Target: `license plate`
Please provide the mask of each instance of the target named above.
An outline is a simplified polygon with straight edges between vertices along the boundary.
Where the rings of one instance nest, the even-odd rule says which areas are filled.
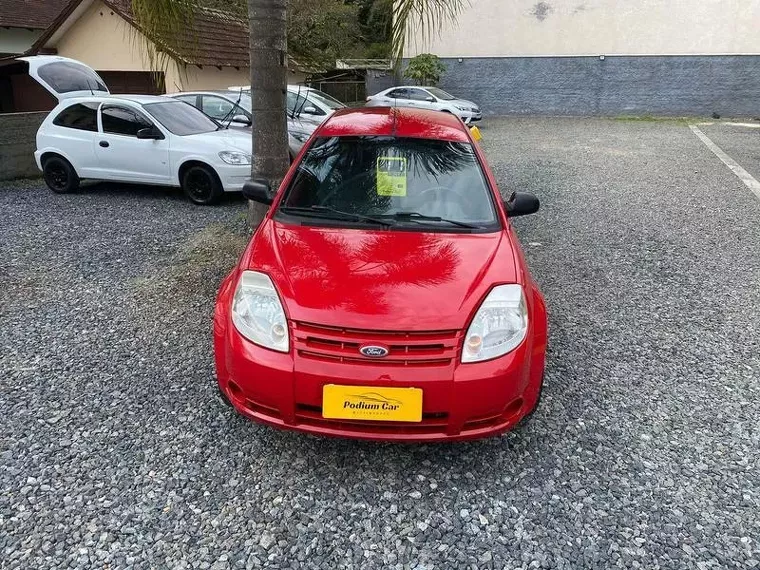
[[[324,385],[323,390],[323,399],[322,414],[324,418],[383,421],[418,422],[422,421],[422,390],[417,388],[395,388],[356,386],[332,385]]]

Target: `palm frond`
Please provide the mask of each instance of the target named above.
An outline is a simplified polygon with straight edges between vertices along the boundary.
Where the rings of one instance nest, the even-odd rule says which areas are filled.
[[[399,66],[404,54],[407,41],[411,34],[419,34],[419,39],[426,44],[432,37],[439,34],[444,25],[454,22],[459,14],[470,5],[470,0],[394,0],[394,18],[391,32],[392,50],[392,56],[397,67]]]
[[[196,0],[131,0],[132,12],[138,28],[135,32],[135,39],[143,43],[152,69],[165,71],[172,60],[180,64],[178,44],[184,30],[191,28],[194,17],[194,13],[198,5]]]

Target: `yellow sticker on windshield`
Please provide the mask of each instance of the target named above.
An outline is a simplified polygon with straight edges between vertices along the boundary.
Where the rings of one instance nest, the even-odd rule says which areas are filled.
[[[377,159],[376,171],[377,175],[377,194],[380,196],[390,196],[403,197],[407,195],[407,159],[404,157],[398,157],[382,156]]]

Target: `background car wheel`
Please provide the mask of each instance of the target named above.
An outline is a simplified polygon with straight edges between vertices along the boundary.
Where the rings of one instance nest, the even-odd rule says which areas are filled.
[[[71,164],[63,158],[58,156],[52,156],[45,160],[43,166],[43,176],[47,185],[53,192],[61,194],[69,193],[78,189],[80,182],[79,178]]]
[[[210,167],[199,165],[195,165],[188,168],[183,172],[182,179],[182,188],[187,197],[195,204],[204,205],[211,205],[217,203],[224,192],[220,181],[217,175]]]

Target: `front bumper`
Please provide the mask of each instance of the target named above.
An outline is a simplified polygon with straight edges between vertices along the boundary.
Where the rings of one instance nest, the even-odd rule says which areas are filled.
[[[287,355],[262,348],[244,339],[232,325],[227,307],[229,303],[223,301],[217,304],[214,329],[216,367],[220,389],[239,413],[253,420],[272,426],[320,435],[384,441],[451,441],[475,439],[496,435],[512,428],[535,408],[541,390],[545,356],[545,333],[531,329],[522,345],[506,356],[488,362],[461,365],[458,356],[447,366],[395,367],[376,362],[356,364],[310,360],[297,355],[293,346]],[[423,419],[418,423],[324,419],[322,415],[322,389],[327,383],[357,386],[414,387],[423,389]]]
[[[482,120],[482,112],[480,111],[475,112],[469,111],[460,111],[459,114],[460,118],[468,125],[475,122]]]
[[[222,162],[215,165],[214,167],[220,179],[223,188],[225,192],[240,192],[245,182],[249,180],[251,176],[251,165],[230,165]]]

